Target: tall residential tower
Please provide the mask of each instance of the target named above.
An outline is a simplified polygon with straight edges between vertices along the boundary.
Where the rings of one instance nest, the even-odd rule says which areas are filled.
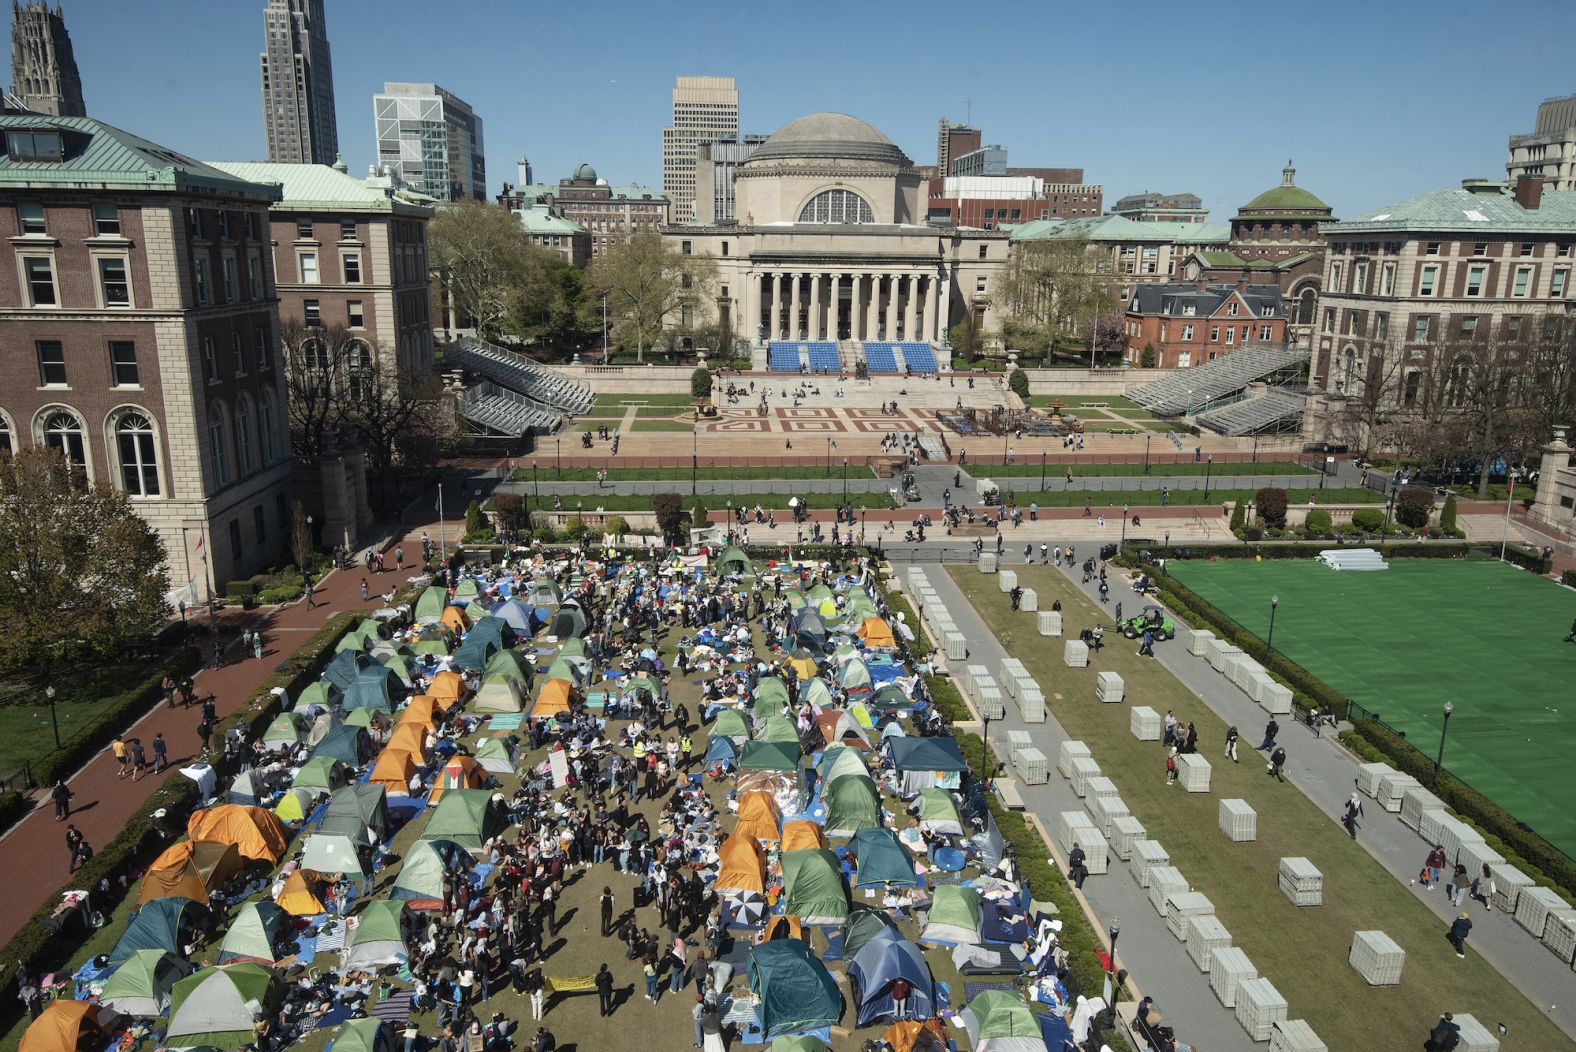
[[[374,95],[374,113],[379,165],[386,166],[411,187],[442,202],[467,197],[487,201],[483,133],[483,123],[466,102],[436,84],[385,83],[383,92]]]
[[[46,2],[19,4],[13,0],[13,94],[29,111],[54,116],[85,116],[81,84],[69,35],[65,27],[62,10],[58,2],[52,12]]]
[[[265,50],[261,56],[263,110],[269,162],[334,164],[339,155],[331,60],[322,0],[268,0],[265,9]]]
[[[739,128],[739,98],[734,78],[713,76],[678,76],[672,95],[673,116],[671,125],[663,130],[663,189],[672,206],[671,223],[682,224],[693,222],[695,214],[696,168],[699,147],[704,143],[737,139]]]

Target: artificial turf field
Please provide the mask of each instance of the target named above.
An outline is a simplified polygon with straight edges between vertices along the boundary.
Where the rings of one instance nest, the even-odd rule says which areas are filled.
[[[1262,639],[1267,635],[1272,597],[1278,595],[1273,647],[1393,726],[1429,757],[1438,751],[1444,702],[1453,703],[1444,766],[1564,851],[1576,856],[1576,783],[1569,774],[1576,747],[1576,644],[1562,642],[1576,613],[1576,595],[1553,583],[1498,562],[1398,558],[1383,572],[1336,572],[1313,560],[1234,560],[1169,562],[1167,572]]]

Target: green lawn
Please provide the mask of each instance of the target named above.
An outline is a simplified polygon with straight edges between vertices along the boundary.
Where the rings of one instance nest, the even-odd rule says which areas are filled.
[[[155,669],[154,663],[142,661],[135,664],[107,663],[57,672],[53,681],[57,689],[55,709],[60,741],[66,743],[120,701],[125,691],[137,688]],[[0,686],[0,778],[19,772],[28,761],[36,762],[55,749],[55,739],[49,707],[43,696],[42,686],[18,677]]]
[[[1122,489],[1099,490],[1056,489],[1048,491],[1016,490],[1011,494],[1017,506],[1022,507],[1034,502],[1042,507],[1082,507],[1086,501],[1093,507],[1108,509],[1126,504],[1136,507],[1159,506],[1161,494],[1160,490]],[[1171,506],[1211,506],[1228,502],[1252,500],[1257,490],[1210,487],[1207,500],[1203,489],[1170,489],[1169,502]],[[1289,504],[1305,505],[1311,493],[1322,505],[1368,503],[1384,503],[1383,495],[1364,489],[1331,489],[1323,490],[1287,490]],[[1056,485],[1056,477],[1053,470],[1047,477],[1047,485]],[[1009,479],[999,484],[1003,492],[1013,488]],[[979,477],[994,477],[982,470]]]
[[[672,419],[643,419],[637,418],[630,427],[628,431],[637,432],[687,433],[693,431],[693,424]]]
[[[1337,573],[1311,560],[1172,562],[1169,567],[1180,581],[1258,635],[1268,632],[1269,596],[1279,595],[1274,640],[1276,649],[1406,734],[1430,755],[1438,745],[1444,700],[1453,702],[1446,754],[1446,767],[1569,854],[1576,854],[1576,782],[1568,776],[1576,742],[1576,726],[1565,712],[1576,677],[1576,646],[1561,642],[1576,611],[1571,592],[1524,571],[1496,563],[1397,558],[1385,572]]]
[[[775,481],[809,479],[842,479],[841,464],[828,470],[825,466],[804,465],[784,467],[698,467],[695,477],[701,480],[730,480]],[[627,468],[615,467],[607,469],[609,482],[631,481],[688,480],[691,474],[690,466],[685,465],[671,468]],[[552,481],[594,481],[597,476],[596,468],[569,468],[553,474]],[[847,474],[849,478],[874,478],[874,472],[867,466],[850,464]],[[513,481],[530,481],[530,469],[518,469],[510,476]]]
[[[623,402],[635,403],[644,402],[651,406],[691,407],[695,400],[688,394],[654,393],[603,393],[594,395],[594,404],[598,407],[613,409],[623,408]]]
[[[1115,431],[1140,430],[1149,430],[1137,421],[1127,420],[1115,420],[1107,418],[1093,419],[1085,417],[1080,419],[1083,431],[1089,433],[1102,433]]]
[[[1147,473],[1141,461],[1107,464],[1071,464],[1075,478],[1123,477],[1150,475],[1187,476],[1192,475],[1218,477],[1283,474],[1318,474],[1294,462],[1265,460],[1258,462],[1223,462],[1210,465],[1188,461],[1181,463],[1152,462]],[[1036,458],[1028,457],[1009,465],[980,463],[969,465],[971,471],[992,477],[1013,476],[1038,476],[1042,467]],[[1065,461],[1058,461],[1054,453],[1047,458],[1048,477],[1064,477],[1069,466]]]
[[[1069,409],[1075,409],[1088,405],[1102,405],[1114,410],[1132,410],[1141,408],[1137,403],[1123,396],[1117,395],[1102,396],[1098,395],[1081,396],[1069,395],[1034,395],[1028,400],[1031,406],[1037,408],[1049,408],[1053,402],[1060,402]]]
[[[1305,1018],[1331,1050],[1415,1049],[1446,1008],[1507,1025],[1519,1050],[1569,1048],[1569,1040],[1479,955],[1469,949],[1466,961],[1456,960],[1444,937],[1444,927],[1422,903],[1295,787],[1268,779],[1256,753],[1243,746],[1238,766],[1220,757],[1226,725],[1158,663],[1137,658],[1134,645],[1107,632],[1108,645],[1085,670],[1063,666],[1061,640],[1042,640],[1034,633],[1034,614],[1013,614],[994,577],[958,567],[951,571],[989,626],[1039,681],[1057,719],[1072,737],[1086,741],[1104,773],[1117,783],[1122,798],[1196,889],[1209,896],[1234,941],[1287,999],[1290,1018]],[[1194,795],[1165,784],[1163,752],[1157,742],[1140,742],[1129,733],[1129,706],[1096,703],[1093,680],[1100,669],[1122,674],[1128,698],[1163,713],[1169,708],[1199,731],[1200,752],[1213,764],[1211,792]],[[1406,967],[1399,987],[1372,988],[1346,963],[1352,931],[1382,929],[1406,949]],[[1043,608],[1060,599],[1069,634],[1110,616],[1090,603],[1057,570],[1014,566],[1022,586],[1036,589]],[[1324,875],[1324,904],[1317,908],[1294,908],[1277,890],[1276,876],[1281,856],[1308,856]],[[1233,845],[1218,829],[1218,805],[1222,798],[1243,798],[1258,812],[1257,841]],[[1091,880],[1130,880],[1119,862],[1111,874]],[[1477,914],[1477,923],[1511,924],[1507,918]],[[1210,1034],[1178,1034],[1207,1048]],[[1143,961],[1129,962],[1143,984]],[[1249,727],[1243,737],[1257,736],[1259,727]]]

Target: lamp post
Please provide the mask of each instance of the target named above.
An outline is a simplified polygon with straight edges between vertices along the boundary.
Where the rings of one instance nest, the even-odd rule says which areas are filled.
[[[698,423],[694,429],[692,429],[692,496],[696,495],[697,491],[698,465]]]
[[[1110,940],[1108,978],[1109,995],[1108,1002],[1110,1012],[1108,1026],[1114,1027],[1116,1020],[1116,958],[1115,953],[1120,930],[1119,920],[1114,915],[1108,929]]]
[[[988,742],[989,734],[990,717],[986,714],[983,718],[983,729],[981,766],[984,773],[984,786],[987,792],[990,790],[991,778],[993,771],[993,766],[991,762]]]
[[[539,474],[538,475],[539,463],[537,460],[533,459],[532,466],[534,495],[537,500],[539,507],[540,505]]]
[[[1271,602],[1271,610],[1267,640],[1267,646],[1266,665],[1268,665],[1273,656],[1273,635],[1275,620],[1275,616],[1279,601],[1278,595],[1272,595]]]
[[[846,473],[848,465],[848,458],[846,455],[842,461],[842,478],[843,500],[846,505],[847,499],[847,480]]]
[[[1209,502],[1210,483],[1212,472],[1212,465],[1213,455],[1209,454],[1206,459],[1206,483],[1204,493],[1204,501]]]
[[[1146,475],[1150,472],[1150,443],[1153,433],[1146,431],[1145,438],[1145,448],[1144,471]]]
[[[1445,745],[1448,723],[1453,711],[1453,704],[1447,700],[1443,708],[1443,720],[1439,747],[1433,770],[1432,789],[1437,790],[1439,776]]]
[[[555,436],[556,464],[556,477],[561,479],[562,464],[561,463],[561,436]]]
[[[1045,488],[1046,480],[1046,472],[1047,452],[1042,449],[1042,457],[1041,490],[1043,492]]]
[[[55,703],[56,690],[52,683],[46,686],[44,693],[50,708],[52,727],[55,745],[57,751],[61,746]]]
[[[1396,484],[1393,477],[1389,484],[1387,492],[1386,513],[1384,527],[1384,536],[1388,535],[1396,492]]]
[[[1123,508],[1121,537],[1119,543],[1119,552],[1125,549],[1125,535],[1129,517],[1129,505],[1124,504]]]

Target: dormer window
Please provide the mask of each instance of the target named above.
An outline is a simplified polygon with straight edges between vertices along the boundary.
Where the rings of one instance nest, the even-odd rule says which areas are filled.
[[[1188,317],[1196,316],[1196,306],[1192,304],[1188,304],[1183,307],[1182,315]]]
[[[63,142],[60,132],[53,130],[20,130],[6,130],[7,155],[11,160],[29,162],[59,162],[64,160]]]
[[[1228,316],[1235,317],[1239,314],[1238,304],[1235,300],[1228,304],[1227,311]]]

